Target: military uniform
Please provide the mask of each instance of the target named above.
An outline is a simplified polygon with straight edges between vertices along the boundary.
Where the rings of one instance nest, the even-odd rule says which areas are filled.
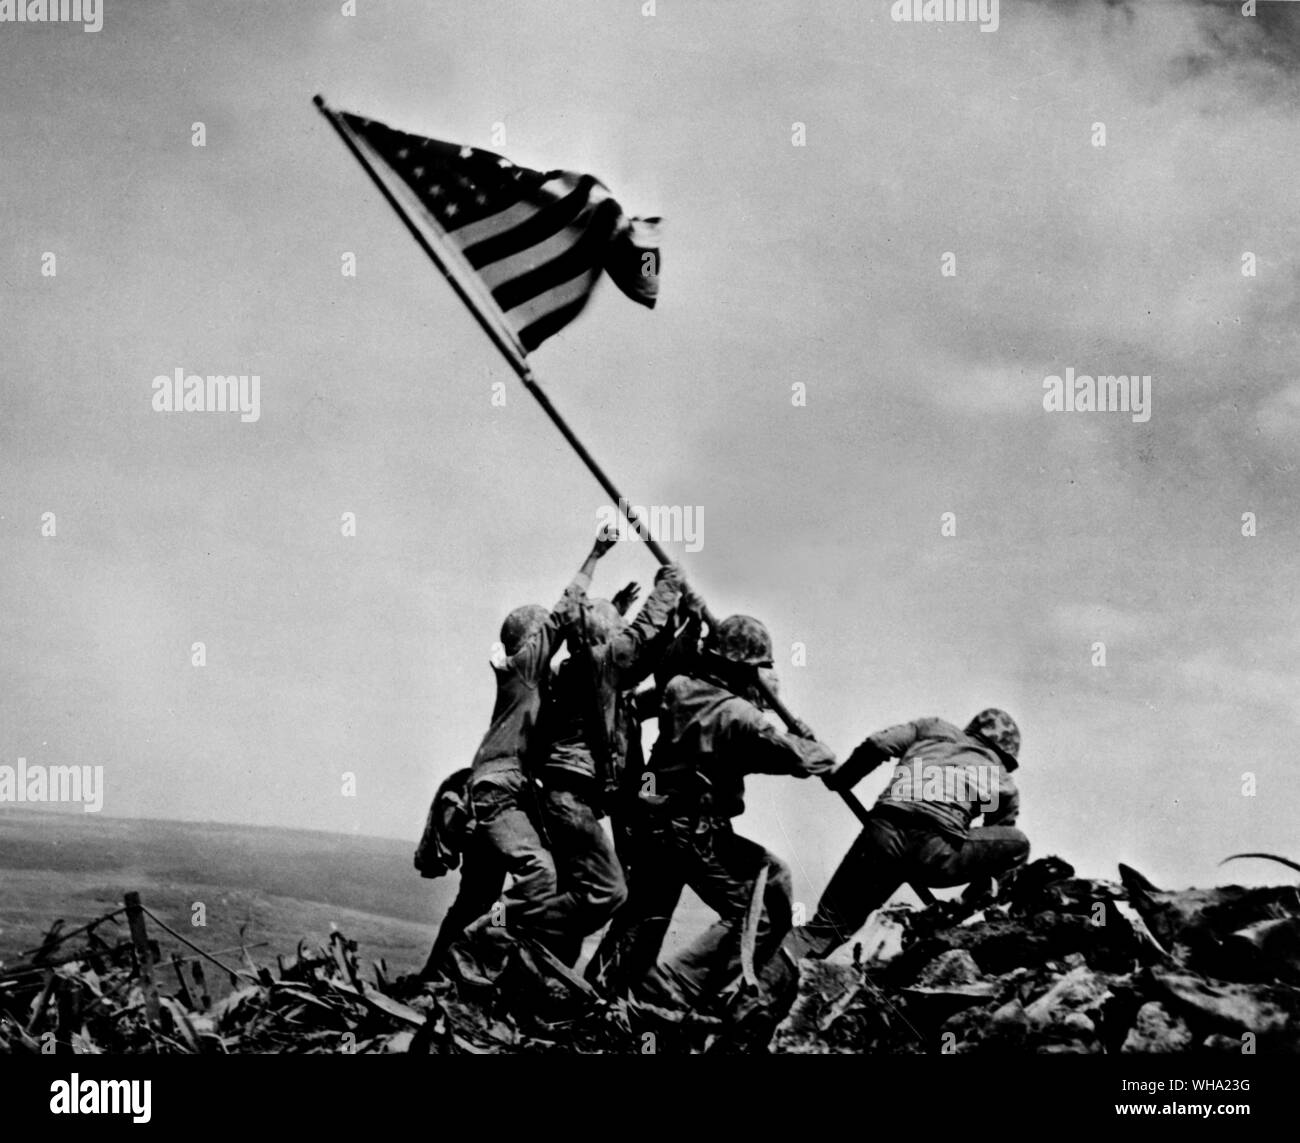
[[[461,876],[456,898],[442,919],[434,944],[421,975],[428,978],[435,976],[445,954],[470,925],[488,912],[501,895],[506,883],[508,864],[506,856],[498,851],[486,834],[472,835],[461,859]]]
[[[744,776],[749,773],[783,774],[804,777],[830,770],[834,757],[822,744],[773,728],[751,701],[736,692],[743,689],[731,664],[703,660],[693,674],[674,677],[665,689],[659,715],[659,734],[644,777],[640,810],[633,834],[634,877],[629,901],[616,916],[593,963],[594,977],[616,992],[631,987],[639,997],[674,1007],[693,1006],[721,989],[739,974],[741,934],[755,883],[764,866],[769,871],[754,955],[759,965],[776,950],[791,921],[790,873],[775,855],[733,831],[732,819],[744,811]],[[654,967],[683,888],[689,886],[718,916],[717,922],[668,964]]]
[[[493,662],[496,685],[496,699],[491,724],[472,762],[468,790],[474,825],[457,898],[441,927],[435,953],[448,952],[464,979],[490,979],[504,966],[508,947],[490,934],[504,930],[527,932],[553,947],[561,942],[564,934],[551,907],[558,888],[555,862],[538,828],[539,806],[525,765],[533,748],[552,658],[577,622],[590,578],[581,572],[570,584],[559,601],[523,639],[517,649]],[[507,873],[512,880],[508,890],[501,892]]]
[[[811,922],[793,932],[786,946],[792,956],[825,957],[851,938],[874,910],[884,904],[905,881],[937,888],[972,883],[977,886],[1026,862],[1030,841],[1016,826],[1020,798],[1011,773],[1018,767],[1019,731],[1006,713],[992,709],[980,713],[964,731],[939,718],[926,718],[887,729],[868,738],[826,782],[833,790],[847,789],[887,759],[900,759],[889,784],[880,796],[866,825],[829,882]],[[982,815],[983,826],[971,827],[975,818]]]
[[[626,899],[627,889],[619,859],[600,821],[621,791],[631,738],[639,735],[639,726],[628,700],[629,693],[650,674],[665,646],[660,637],[676,606],[681,584],[676,572],[663,572],[633,623],[626,626],[612,616],[608,641],[581,641],[557,672],[542,719],[541,777],[544,787],[544,813],[559,885],[547,912],[564,937],[552,949],[569,966],[578,962],[584,938],[602,928]]]

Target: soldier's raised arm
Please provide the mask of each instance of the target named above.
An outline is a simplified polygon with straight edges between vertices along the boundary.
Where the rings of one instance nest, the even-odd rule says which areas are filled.
[[[602,529],[580,568],[557,602],[547,614],[537,617],[538,621],[516,651],[509,658],[510,665],[524,677],[533,680],[539,679],[567,635],[580,618],[581,609],[597,563],[613,546],[617,539],[616,532],[608,526]]]
[[[668,647],[668,641],[661,638],[676,610],[684,582],[680,569],[674,563],[659,568],[653,589],[633,621],[618,632],[612,643],[612,660],[619,674],[619,687],[624,688],[634,686],[651,673]]]

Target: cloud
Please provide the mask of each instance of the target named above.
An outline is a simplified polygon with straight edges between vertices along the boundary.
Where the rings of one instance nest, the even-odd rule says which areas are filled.
[[[1300,674],[1293,669],[1251,666],[1231,661],[1221,652],[1207,650],[1178,665],[1177,676],[1196,693],[1212,701],[1231,704],[1246,708],[1263,708],[1283,713],[1290,721],[1300,723]]]
[[[1300,436],[1300,380],[1291,382],[1264,399],[1257,408],[1257,421],[1260,431],[1269,437],[1281,440]]]
[[[1103,602],[1070,602],[1057,605],[1051,615],[1051,621],[1058,633],[1069,638],[1102,640],[1150,638],[1156,635],[1160,626],[1158,617],[1125,610]]]

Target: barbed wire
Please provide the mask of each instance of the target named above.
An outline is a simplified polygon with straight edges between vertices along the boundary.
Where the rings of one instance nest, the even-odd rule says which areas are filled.
[[[192,949],[200,956],[210,961],[233,977],[241,977],[256,983],[262,983],[257,976],[248,972],[230,967],[219,960],[213,955],[173,929],[146,906],[141,905],[141,910],[170,935]]]
[[[21,952],[20,956],[36,955],[53,948],[74,936],[93,930],[96,926],[125,912],[125,907],[121,907],[66,933],[56,934],[53,938],[47,937],[41,945]]]

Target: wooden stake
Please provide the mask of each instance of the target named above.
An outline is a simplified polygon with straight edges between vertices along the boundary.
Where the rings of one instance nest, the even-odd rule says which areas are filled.
[[[184,976],[183,970],[184,962],[180,955],[174,952],[171,955],[171,961],[180,989],[180,998],[183,1004],[191,1011],[197,1010],[194,1000]]]
[[[157,1027],[160,1017],[160,1006],[152,971],[152,959],[148,941],[146,924],[139,893],[134,891],[129,891],[123,896],[129,928],[144,993],[147,1019],[151,1027]]]
[[[55,986],[56,977],[53,971],[46,970],[42,989],[33,1006],[31,1016],[26,1031],[29,1036],[33,1035],[43,1016]]]
[[[200,993],[200,1001],[203,1011],[208,1011],[211,1005],[211,1000],[206,983],[206,979],[200,962],[195,960],[191,967],[191,973]]]

